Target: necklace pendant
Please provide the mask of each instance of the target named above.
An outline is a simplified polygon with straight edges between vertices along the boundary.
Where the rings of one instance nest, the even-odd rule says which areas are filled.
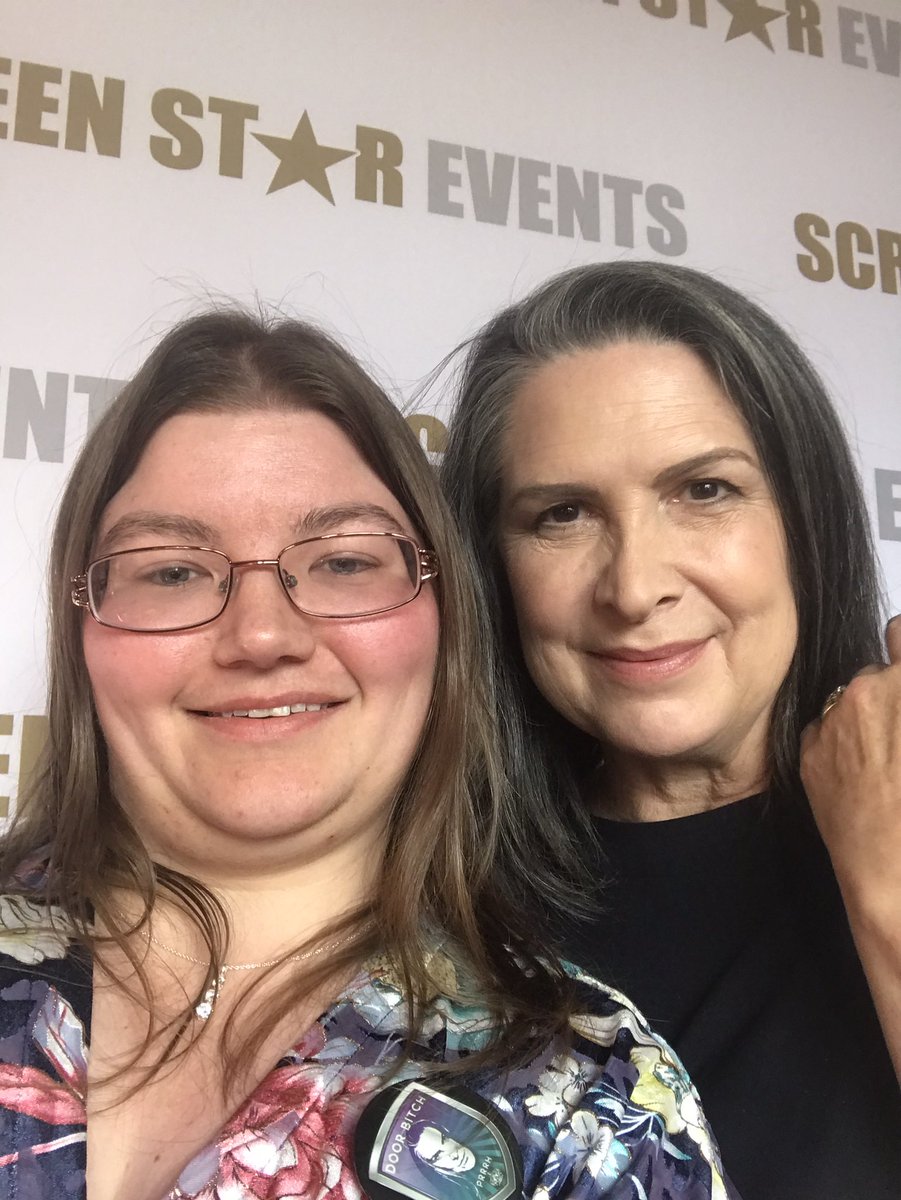
[[[206,990],[202,999],[194,1009],[196,1017],[201,1020],[205,1021],[211,1016],[215,1003],[224,980],[224,971],[220,971],[219,975],[213,978]]]

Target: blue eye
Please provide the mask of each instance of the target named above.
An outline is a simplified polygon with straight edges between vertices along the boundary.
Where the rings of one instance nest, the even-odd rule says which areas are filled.
[[[154,567],[136,571],[129,582],[135,585],[143,584],[165,588],[178,588],[204,581],[209,580],[209,573],[189,564],[169,562]]]
[[[331,573],[340,576],[354,575],[372,568],[377,565],[370,560],[346,555],[332,557],[323,561],[322,566]]]
[[[173,566],[161,569],[154,573],[155,577],[161,584],[168,585],[176,585],[183,584],[189,581],[194,573],[188,568],[183,566],[173,565]]]

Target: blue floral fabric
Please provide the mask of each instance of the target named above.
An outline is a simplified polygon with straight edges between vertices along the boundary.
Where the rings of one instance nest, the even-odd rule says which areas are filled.
[[[571,1035],[546,1046],[527,1066],[505,1072],[471,1072],[459,1080],[490,1103],[512,1133],[523,1157],[524,1197],[629,1200],[727,1200],[735,1195],[725,1183],[715,1144],[683,1066],[623,996],[576,972],[583,1014],[573,1019]],[[401,992],[386,962],[373,962],[260,1082],[213,1142],[193,1157],[163,1200],[272,1200],[276,1198],[358,1200],[365,1195],[353,1167],[353,1138],[362,1111],[401,1059],[410,1022]],[[58,912],[51,930],[45,908],[21,897],[0,896],[0,1200],[84,1198],[87,1070],[91,1003],[91,968],[65,937],[66,919]],[[454,964],[442,955],[435,965],[448,993],[434,1002],[408,1058],[393,1080],[428,1079],[436,1064],[455,1062],[483,1045],[492,1033],[491,1017],[480,1005],[462,1003]]]

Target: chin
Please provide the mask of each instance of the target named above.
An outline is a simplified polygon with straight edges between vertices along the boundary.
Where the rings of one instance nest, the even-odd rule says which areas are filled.
[[[684,723],[659,721],[653,722],[634,723],[629,726],[607,728],[600,740],[622,754],[638,758],[647,759],[698,761],[708,757],[708,749],[715,741],[718,730],[710,727],[703,728],[694,722],[690,726]]]
[[[251,843],[299,835],[323,821],[338,804],[337,797],[306,796],[296,791],[284,791],[284,782],[269,789],[245,789],[222,790],[214,796],[192,797],[185,806],[189,813],[189,827],[206,828],[212,837],[224,837],[228,839],[244,839]]]
[[[262,842],[302,835],[322,822],[329,814],[331,806],[326,807],[318,804],[305,804],[295,796],[283,805],[273,803],[269,797],[265,803],[258,800],[236,805],[230,813],[227,808],[212,816],[212,822],[222,833],[232,837],[245,838],[251,842]]]

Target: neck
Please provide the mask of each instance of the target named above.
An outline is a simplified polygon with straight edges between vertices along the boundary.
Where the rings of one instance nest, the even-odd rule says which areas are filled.
[[[603,771],[599,778],[592,807],[596,814],[616,820],[631,822],[648,822],[674,819],[722,807],[766,788],[766,775],[762,764],[686,762],[675,760],[647,759],[615,752],[608,753]]]
[[[330,856],[301,864],[256,870],[220,862],[217,868],[155,855],[157,861],[196,880],[212,892],[225,911],[228,927],[225,956],[228,963],[263,962],[300,947],[304,948],[322,935],[329,941],[332,925],[365,906],[374,893],[379,855],[370,851],[365,860],[347,845]],[[203,942],[181,907],[169,899],[164,891],[155,905],[150,931],[154,938],[187,954],[203,957],[206,953]],[[139,896],[121,894],[116,901],[126,917],[136,917],[143,909]],[[252,860],[252,847],[245,850],[245,860]]]

